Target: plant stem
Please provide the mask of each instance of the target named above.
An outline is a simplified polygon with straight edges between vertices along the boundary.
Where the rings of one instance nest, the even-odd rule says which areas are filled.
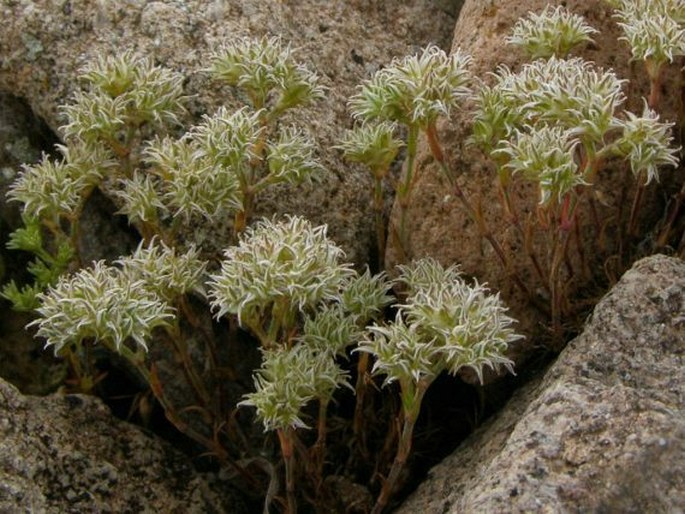
[[[660,102],[661,96],[661,87],[663,71],[663,65],[658,65],[650,64],[649,60],[645,61],[649,79],[650,77],[650,90],[648,100],[648,105],[651,109],[656,110]]]
[[[643,173],[641,171],[637,179],[638,184],[631,208],[628,229],[629,236],[636,236],[637,234],[638,215],[645,189]]]
[[[401,254],[406,257],[410,255],[409,240],[407,232],[406,223],[410,197],[413,188],[414,178],[414,171],[419,129],[414,125],[408,125],[406,169],[404,179],[399,185],[397,189],[397,197],[400,210],[400,220],[398,237],[401,248]]]
[[[327,411],[329,400],[324,398],[319,398],[319,408],[317,424],[317,439],[312,448],[311,454],[314,467],[314,481],[318,492],[323,481],[323,471],[325,459],[325,452],[327,431],[326,427],[327,417]]]
[[[555,339],[558,341],[562,341],[561,318],[562,311],[563,287],[561,273],[561,265],[567,252],[569,236],[574,223],[577,203],[576,198],[572,196],[572,193],[567,193],[564,198],[562,203],[559,224],[553,246],[553,255],[550,268],[549,283],[549,288],[552,296],[551,300],[552,306],[552,327]]]
[[[357,367],[357,378],[355,386],[356,401],[353,422],[353,432],[354,438],[357,443],[356,447],[358,452],[364,457],[368,456],[364,426],[364,417],[363,419],[365,398],[367,389],[367,382],[368,378],[367,374],[369,361],[369,354],[365,352],[361,352]]]
[[[657,239],[657,244],[659,248],[665,247],[669,242],[673,225],[677,219],[685,199],[685,181],[684,181],[672,204],[667,216],[666,222]],[[682,148],[685,147],[685,57],[681,59],[681,72],[679,77],[680,95],[680,101],[678,117],[679,136],[681,145],[681,162],[684,155]],[[682,246],[682,242],[678,246]],[[683,237],[685,237],[684,231]]]
[[[277,430],[278,435],[285,466],[286,488],[287,503],[286,510],[286,514],[296,514],[297,508],[295,493],[294,458],[293,430],[290,426],[282,429]]]
[[[378,259],[378,271],[383,269],[385,257],[385,224],[383,218],[383,213],[384,207],[382,187],[382,178],[375,175],[374,182],[374,205]]]
[[[506,256],[504,250],[487,227],[482,216],[473,206],[453,175],[446,161],[439,142],[435,125],[431,124],[426,129],[426,134],[430,149],[434,157],[438,163],[444,175],[452,187],[456,196],[459,200],[470,219],[476,224],[481,237],[488,241],[495,252],[500,263],[503,269],[509,273],[511,278],[519,289],[533,302],[533,297],[529,289],[522,280],[515,269],[512,272],[509,260]]]
[[[177,358],[182,364],[185,376],[188,383],[192,388],[197,399],[203,407],[208,406],[211,402],[209,394],[203,382],[197,372],[189,354],[186,342],[181,333],[177,317],[174,324],[166,330],[168,335],[171,340]]]
[[[420,409],[423,397],[429,386],[433,378],[420,380],[416,385],[412,384],[412,388],[402,386],[403,406],[402,410],[403,420],[403,426],[396,455],[389,473],[383,485],[379,496],[371,514],[381,514],[388,502],[397,484],[399,476],[405,465],[411,450],[413,433],[414,428]]]

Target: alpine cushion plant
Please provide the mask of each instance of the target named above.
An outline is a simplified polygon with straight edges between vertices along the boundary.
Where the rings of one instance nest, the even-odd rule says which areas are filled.
[[[400,265],[398,280],[355,270],[324,228],[295,215],[251,222],[260,194],[274,185],[313,182],[323,171],[313,139],[301,128],[288,125],[285,112],[321,98],[324,92],[315,73],[296,62],[292,49],[277,38],[235,40],[212,55],[205,72],[247,105],[234,110],[220,107],[183,132],[183,77],[130,52],[89,65],[82,76],[85,87],[64,110],[62,159],[26,167],[11,189],[10,198],[23,204],[26,226],[14,233],[9,244],[37,256],[29,268],[37,281],[29,287],[8,286],[4,294],[39,316],[32,325],[47,345],[70,360],[81,390],[92,390],[97,382],[92,347],[98,345],[122,356],[146,382],[172,422],[209,453],[243,473],[271,447],[265,440],[276,434],[285,470],[285,495],[281,499],[275,472],[271,472],[266,507],[276,498],[292,514],[303,499],[322,512],[326,508],[325,471],[364,477],[356,454],[371,457],[375,440],[368,411],[384,412],[380,387],[376,403],[371,401],[373,374],[398,387],[401,401],[399,445],[392,465],[380,458],[370,466],[389,471],[373,511],[378,514],[387,506],[411,451],[413,431],[427,390],[439,375],[472,372],[482,383],[487,369],[514,371],[507,349],[521,339],[498,294],[429,258]],[[641,114],[623,113],[625,83],[612,72],[568,55],[576,44],[589,41],[595,30],[564,9],[551,7],[518,23],[509,40],[537,59],[515,71],[502,67],[474,94],[469,57],[459,50],[450,56],[433,45],[414,56],[397,59],[362,84],[348,105],[358,123],[338,146],[349,160],[367,165],[373,174],[380,270],[385,251],[382,184],[402,148],[406,146],[406,170],[396,189],[402,219],[388,231],[406,258],[412,253],[406,229],[407,207],[415,180],[418,138],[423,134],[435,161],[462,205],[508,269],[510,261],[449,167],[435,125],[468,100],[475,105],[473,139],[496,162],[506,213],[525,241],[518,208],[509,194],[515,182],[529,181],[536,187],[538,222],[548,230],[547,248],[525,248],[536,262],[543,289],[551,300],[553,325],[560,324],[564,314],[563,293],[570,269],[564,266],[579,203],[594,201],[588,192],[602,177],[602,163],[611,156],[624,159],[641,185],[658,180],[661,166],[677,164],[668,123],[661,122],[651,104]],[[136,251],[109,264],[101,261],[83,269],[78,254],[79,223],[85,203],[96,188],[106,190],[143,239]],[[638,9],[675,20],[662,23],[669,42],[635,57],[662,63],[680,55],[683,15],[680,3],[619,0],[621,24],[637,23]],[[236,323],[257,341],[261,358],[249,392],[227,379]],[[232,239],[220,262],[209,262],[207,248],[192,242],[193,227],[216,224],[232,219]],[[171,397],[158,355],[165,354],[192,399]],[[334,409],[345,387],[357,393],[354,409]],[[390,291],[394,284],[402,293],[388,320],[386,308],[396,301]],[[249,429],[256,418],[266,435]],[[348,464],[339,464],[341,446]],[[406,145],[398,136],[406,130]]]
[[[286,475],[287,512],[296,512],[295,467],[296,430],[306,426],[302,418],[303,408],[313,399],[319,400],[318,438],[313,450],[316,463],[313,480],[320,485],[323,465],[327,407],[337,387],[346,383],[347,375],[336,363],[336,357],[345,355],[345,349],[360,337],[362,327],[390,301],[383,276],[357,275],[348,264],[341,262],[343,251],[326,237],[326,226],[315,227],[301,217],[291,216],[282,221],[263,220],[248,228],[241,236],[238,245],[227,249],[219,271],[209,277],[208,296],[218,318],[230,313],[260,341],[263,349],[263,365],[255,374],[255,392],[247,395],[241,405],[255,407],[257,418],[262,421],[266,430],[275,430],[278,434]]]
[[[506,309],[497,294],[491,295],[487,289],[476,282],[471,285],[466,282],[456,267],[445,268],[432,259],[423,259],[401,267],[398,281],[406,286],[407,298],[399,307],[394,322],[369,327],[369,337],[360,343],[358,351],[369,353],[374,357],[373,373],[385,375],[384,384],[398,382],[400,387],[402,429],[395,458],[372,513],[380,514],[387,504],[410,453],[414,426],[419,414],[423,398],[430,384],[444,371],[454,375],[466,367],[473,369],[482,382],[484,366],[495,370],[502,365],[513,373],[513,363],[505,356],[508,346],[521,338],[512,328],[514,320],[506,315]]]
[[[85,362],[85,369],[77,375],[82,390],[89,391],[95,383],[91,374],[92,364],[87,357],[88,345],[94,343],[102,344],[110,350],[124,355],[137,365],[143,363],[139,351],[147,351],[149,341],[155,328],[169,325],[174,313],[172,307],[147,287],[144,281],[130,279],[124,271],[99,261],[90,268],[81,270],[75,274],[61,277],[55,286],[37,296],[41,304],[37,311],[39,318],[30,324],[38,327],[36,336],[46,339],[46,347],[53,347],[55,354],[67,356],[74,363],[77,370],[81,371],[80,361]],[[135,342],[135,348],[128,347],[129,340]]]
[[[449,56],[437,46],[427,46],[419,55],[397,59],[362,84],[358,92],[350,99],[349,104],[353,117],[363,122],[384,122],[397,123],[407,128],[407,150],[405,175],[396,188],[397,200],[401,210],[399,227],[391,227],[390,233],[405,255],[409,250],[409,242],[406,227],[406,211],[414,182],[415,161],[419,133],[423,131],[427,136],[437,160],[441,163],[444,159],[436,139],[436,123],[439,117],[447,115],[470,95],[469,85],[471,78],[468,67],[472,58],[458,50]],[[357,136],[348,136],[349,143],[343,143],[343,148],[355,159],[363,158],[376,174],[379,152],[360,152],[354,148],[360,146],[354,141],[367,141],[373,136],[380,136],[388,142],[388,150],[399,145],[379,132],[370,132],[363,127],[354,130],[368,131]]]
[[[625,99],[623,83],[612,71],[599,69],[591,63],[580,58],[563,58],[553,55],[547,59],[539,59],[524,65],[516,74],[505,67],[500,67],[494,77],[494,84],[483,87],[476,95],[476,108],[472,139],[496,162],[505,211],[525,242],[529,229],[521,227],[517,207],[513,204],[510,190],[515,179],[531,180],[539,190],[538,218],[550,229],[549,263],[541,264],[529,243],[524,244],[535,266],[538,276],[550,296],[552,325],[557,338],[561,338],[561,319],[565,309],[565,285],[569,277],[562,277],[562,263],[566,259],[569,237],[576,224],[576,214],[579,203],[585,198],[594,213],[593,196],[581,194],[600,179],[602,163],[610,157],[619,156],[628,159],[639,183],[629,224],[631,233],[635,224],[636,210],[644,185],[655,176],[660,166],[677,164],[669,130],[671,124],[661,122],[653,111],[647,109],[642,116],[621,112]],[[520,23],[533,33],[547,35],[550,48],[557,48],[559,36],[549,29],[558,13],[548,9],[539,16],[534,15]],[[516,37],[511,42],[521,44]],[[585,251],[580,247],[581,258]]]
[[[607,0],[616,9],[615,16],[624,32],[623,39],[630,45],[633,58],[644,62],[646,70],[651,82],[651,87],[648,103],[651,108],[656,108],[659,101],[662,71],[667,63],[673,63],[676,57],[685,55],[685,8],[679,0]]]
[[[38,334],[67,357],[80,390],[93,389],[94,358],[90,349],[94,342],[120,355],[139,372],[176,426],[224,462],[237,453],[226,433],[227,405],[216,402],[218,368],[202,374],[197,366],[224,366],[217,359],[216,337],[197,316],[198,305],[203,301],[208,249],[193,244],[192,227],[203,221],[212,223],[232,215],[236,233],[247,227],[256,195],[275,184],[305,182],[325,170],[316,160],[316,147],[304,130],[279,122],[281,114],[322,96],[317,76],[295,61],[290,48],[271,38],[259,41],[239,40],[227,45],[211,58],[216,66],[214,76],[260,103],[232,111],[222,107],[179,136],[184,111],[183,76],[129,51],[115,57],[103,57],[85,67],[80,79],[84,86],[63,109],[65,124],[60,128],[65,142],[59,149],[63,159],[54,161],[46,157],[37,165],[26,167],[11,187],[10,198],[23,204],[25,225],[11,237],[11,247],[30,251],[37,256],[30,268],[36,282],[22,288],[11,282],[2,293],[25,311],[36,309]],[[78,256],[82,210],[95,188],[106,192],[143,238],[136,252],[110,265],[101,262],[67,276],[85,264]],[[174,363],[199,403],[177,409],[177,399],[168,399],[156,367],[160,352],[145,353],[152,342],[169,345]],[[235,72],[226,73],[226,59],[238,62]],[[201,410],[203,415],[192,420],[187,407]],[[258,87],[245,76],[268,78]]]

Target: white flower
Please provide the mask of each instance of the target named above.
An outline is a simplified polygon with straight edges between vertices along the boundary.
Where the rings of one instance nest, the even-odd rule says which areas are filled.
[[[314,227],[303,218],[292,216],[281,222],[264,220],[246,229],[238,245],[227,249],[219,273],[212,275],[209,283],[211,303],[219,318],[228,313],[237,315],[240,322],[244,320],[259,320],[272,313],[273,304],[282,303],[288,315],[313,309],[323,300],[335,300],[342,284],[353,273],[349,266],[339,262],[343,255],[342,250],[326,237],[326,226]]]
[[[434,122],[438,116],[449,114],[451,108],[471,93],[467,85],[470,80],[470,75],[467,69],[472,59],[458,50],[449,56],[437,46],[427,46],[420,55],[396,59],[387,67],[378,72],[369,80],[363,83],[358,93],[352,97],[349,103],[354,116],[365,120],[394,121],[408,125],[416,125],[424,127]]]
[[[532,59],[547,58],[552,56],[565,57],[573,47],[583,42],[592,41],[590,35],[599,32],[586,24],[584,18],[570,12],[560,5],[555,8],[548,4],[540,14],[530,13],[527,18],[521,19],[515,24],[512,35],[507,38],[505,42],[522,47]]]
[[[653,179],[658,180],[659,176],[658,167],[667,165],[677,166],[679,161],[677,156],[679,149],[672,146],[673,139],[670,133],[674,123],[660,122],[658,114],[649,108],[645,101],[644,111],[641,117],[627,111],[627,119],[622,122],[623,134],[616,143],[617,153],[629,159],[633,174],[637,177],[642,171],[646,172],[646,184]]]
[[[174,315],[173,309],[146,286],[144,280],[132,281],[119,269],[107,265],[102,261],[98,261],[90,268],[84,269],[72,275],[61,277],[57,284],[38,296],[42,304],[37,310],[40,317],[29,325],[38,325],[37,337],[45,338],[47,346],[52,346],[57,354],[65,345],[76,344],[89,339],[102,343],[118,352],[128,339],[132,340],[140,347],[147,350],[147,342],[154,328],[167,325]]]

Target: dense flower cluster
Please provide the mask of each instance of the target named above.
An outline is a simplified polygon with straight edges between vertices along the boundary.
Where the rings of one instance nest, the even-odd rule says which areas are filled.
[[[198,250],[192,247],[183,254],[156,239],[147,244],[141,243],[132,255],[122,258],[117,261],[126,275],[133,281],[142,280],[148,289],[154,292],[166,301],[171,302],[178,296],[194,291],[202,291],[207,263],[200,259]]]
[[[415,125],[424,127],[434,122],[441,115],[448,115],[451,108],[470,94],[468,86],[470,79],[468,68],[471,58],[458,50],[449,55],[436,46],[427,46],[420,55],[397,59],[363,83],[358,93],[350,99],[350,106],[354,117],[366,120],[398,122],[407,125]]]
[[[67,139],[76,138],[91,143],[97,143],[102,140],[116,145],[121,131],[139,127],[146,123],[161,127],[178,122],[178,115],[183,112],[183,75],[164,68],[154,65],[151,59],[142,58],[130,52],[126,52],[116,57],[101,57],[85,68],[82,78],[88,86],[88,90],[76,93],[71,104],[62,108],[68,121],[61,129]]]
[[[329,353],[320,352],[306,345],[298,345],[291,349],[276,349],[263,351],[263,366],[254,374],[255,392],[245,395],[245,399],[239,405],[255,407],[257,416],[263,422],[266,431],[289,428],[307,428],[306,423],[301,419],[303,407],[314,398],[329,398],[339,386],[346,383],[347,375],[335,362]]]
[[[376,178],[382,178],[392,163],[403,144],[395,135],[397,128],[395,123],[385,122],[377,123],[364,123],[347,132],[339,147],[350,161],[363,163],[368,166]]]
[[[529,13],[528,17],[520,19],[515,25],[511,35],[506,39],[507,43],[516,45],[524,49],[530,58],[534,59],[541,58],[548,58],[553,56],[566,57],[573,47],[583,42],[593,41],[590,36],[598,31],[588,25],[583,18],[570,12],[562,6],[553,7],[549,4],[540,14]]]
[[[57,146],[63,157],[61,161],[53,161],[46,154],[37,165],[26,166],[11,186],[8,195],[9,199],[23,203],[23,212],[27,215],[54,221],[63,216],[71,216],[80,209],[85,195],[99,183],[113,165],[111,155],[102,148],[87,148],[82,144],[77,143],[69,146]]]
[[[118,351],[129,338],[143,349],[147,349],[147,341],[156,327],[167,325],[174,316],[174,310],[146,285],[144,280],[132,280],[121,269],[106,265],[102,260],[70,276],[63,276],[55,286],[39,296],[42,305],[36,310],[40,317],[30,325],[38,325],[37,336],[45,339],[47,346],[52,346],[57,354],[64,347],[71,344],[78,344],[85,340],[100,342]]]
[[[646,61],[648,72],[652,78],[656,78],[662,65],[673,62],[676,56],[685,55],[685,7],[681,0],[610,0],[616,8],[616,16],[624,33],[623,39],[629,43],[634,59]]]
[[[508,316],[498,294],[490,294],[486,288],[477,283],[469,286],[455,267],[444,268],[433,259],[423,259],[410,265],[400,267],[401,273],[399,280],[407,286],[408,294],[406,301],[400,308],[393,323],[368,327],[371,334],[368,339],[360,343],[359,350],[373,354],[375,358],[374,372],[386,375],[386,383],[397,380],[417,383],[421,380],[433,380],[441,371],[446,370],[453,374],[466,367],[473,369],[482,381],[484,367],[497,368],[505,365],[511,372],[513,363],[505,355],[508,345],[523,337],[516,334],[511,327],[514,320]]]
[[[252,102],[255,109],[267,108],[274,117],[285,110],[322,97],[324,90],[319,84],[318,76],[302,65],[294,61],[291,48],[282,44],[280,38],[270,37],[259,40],[239,39],[230,43],[212,57],[212,64],[209,70],[214,76],[230,85],[236,86],[246,91]]]
[[[239,321],[256,321],[274,314],[272,310],[275,304],[283,305],[283,316],[292,316],[294,311],[305,312],[316,307],[321,301],[337,299],[340,288],[352,273],[349,265],[341,264],[342,250],[326,237],[326,226],[313,227],[307,220],[293,216],[282,222],[263,220],[248,228],[241,239],[239,244],[226,250],[220,272],[211,276],[209,296],[218,317],[230,313],[238,316]]]

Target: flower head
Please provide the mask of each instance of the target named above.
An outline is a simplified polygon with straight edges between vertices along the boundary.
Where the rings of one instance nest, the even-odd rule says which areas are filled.
[[[76,143],[68,147],[59,145],[58,148],[63,155],[62,161],[53,161],[45,154],[39,164],[24,167],[23,171],[11,186],[8,195],[10,200],[23,202],[26,215],[55,219],[61,216],[70,216],[78,209],[86,193],[101,181],[113,164],[111,157],[102,147],[96,146],[87,148],[82,144]]]
[[[261,367],[254,375],[255,392],[245,395],[245,399],[238,405],[255,407],[257,416],[263,423],[266,431],[289,428],[307,428],[301,413],[304,406],[314,398],[328,399],[339,385],[346,383],[346,375],[335,363],[330,354],[319,352],[305,345],[298,345],[288,349],[264,350],[263,355],[263,362]]]
[[[119,269],[107,265],[102,261],[98,261],[91,268],[83,269],[73,275],[61,277],[57,284],[38,296],[42,304],[37,310],[40,317],[29,325],[38,325],[37,336],[45,338],[47,346],[53,346],[56,354],[68,344],[77,344],[86,339],[92,339],[118,351],[127,340],[132,339],[140,348],[147,349],[146,342],[155,328],[166,325],[174,316],[173,309],[148,288],[144,281],[132,281]]]
[[[211,276],[209,296],[218,318],[228,313],[236,314],[240,322],[261,320],[272,312],[272,307],[277,303],[291,316],[298,312],[305,312],[316,307],[321,301],[337,299],[341,287],[353,272],[348,265],[341,264],[342,250],[326,237],[326,226],[314,227],[303,218],[292,216],[281,222],[263,220],[248,228],[242,236],[239,244],[226,250],[220,272]]]
[[[298,129],[290,127],[281,131],[277,140],[267,144],[267,160],[269,171],[269,184],[284,183],[299,184],[316,176],[322,172],[323,168],[315,157],[315,147],[311,139]]]
[[[530,13],[527,18],[520,19],[515,25],[511,36],[506,39],[507,43],[516,45],[523,48],[531,59],[548,58],[552,56],[565,57],[573,47],[583,42],[592,41],[590,35],[598,31],[586,24],[583,18],[570,12],[560,5],[555,8],[548,4],[540,14]]]
[[[183,79],[182,75],[161,67],[154,65],[150,59],[142,58],[131,52],[126,52],[116,57],[100,57],[85,68],[81,77],[86,82],[88,91],[77,93],[72,104],[63,108],[68,121],[62,128],[67,138],[78,137],[90,143],[102,137],[109,139],[117,138],[117,132],[127,126],[138,127],[147,122],[162,126],[178,122],[178,114],[183,111]]]
[[[396,129],[396,124],[387,122],[379,123],[365,123],[347,132],[339,147],[349,160],[362,163],[368,166],[377,178],[383,178],[402,146],[402,142],[394,136]]]
[[[433,379],[445,368],[442,360],[441,351],[434,338],[426,337],[420,333],[419,324],[407,323],[399,311],[394,322],[386,325],[375,325],[368,327],[369,334],[367,339],[360,342],[358,350],[372,354],[375,358],[372,373],[385,375],[384,384],[407,380],[416,383],[425,378],[429,380]]]
[[[617,126],[616,112],[625,99],[622,89],[623,83],[613,72],[595,69],[591,63],[580,58],[562,59],[554,57],[547,60],[540,59],[525,65],[519,73],[513,73],[505,67],[500,68],[496,76],[497,83],[479,95],[474,132],[474,140],[489,149],[495,149],[503,141],[512,136],[514,131],[527,126],[535,128],[548,125],[555,125],[571,131],[589,150],[601,144],[606,133]]]
[[[405,303],[401,305],[394,323],[368,327],[370,337],[361,343],[359,350],[371,353],[376,357],[374,372],[386,375],[386,383],[396,380],[417,382],[424,380],[429,382],[445,369],[453,374],[465,367],[472,368],[482,381],[484,367],[496,368],[502,365],[512,371],[512,363],[505,355],[508,345],[521,338],[511,327],[514,320],[506,315],[506,309],[502,304],[498,295],[493,295],[484,287],[477,283],[470,285],[465,282],[455,267],[445,268],[432,259],[423,259],[409,265],[400,267],[401,274],[398,280],[406,284],[408,295]]]
[[[260,40],[246,39],[239,39],[228,44],[212,57],[212,64],[209,70],[213,75],[229,84],[244,89],[250,97],[256,109],[269,108],[272,113],[279,113],[287,109],[304,104],[323,96],[323,89],[318,83],[318,76],[293,59],[291,47],[282,45],[281,39],[264,37]]]
[[[627,111],[627,119],[622,122],[623,133],[616,144],[617,152],[629,160],[633,174],[637,177],[642,171],[646,172],[646,184],[653,179],[658,180],[658,168],[666,165],[677,166],[678,162],[677,154],[679,149],[672,146],[673,139],[670,133],[673,123],[660,122],[658,114],[645,104],[644,111],[641,117]]]
[[[168,302],[172,302],[177,297],[195,290],[201,291],[207,263],[199,259],[199,251],[192,247],[182,254],[160,241],[154,239],[146,245],[142,242],[132,255],[122,258],[117,261],[126,276],[132,281],[143,281],[148,289],[154,292],[161,298]]]
[[[342,288],[340,295],[340,301],[345,311],[360,319],[362,323],[366,323],[370,320],[377,317],[382,313],[384,308],[390,304],[395,299],[390,292],[393,283],[388,280],[386,273],[380,273],[372,275],[368,267],[363,274],[350,276]]]
[[[299,343],[313,348],[320,352],[328,352],[333,355],[339,355],[344,356],[347,348],[361,339],[363,332],[359,323],[359,317],[345,311],[344,307],[337,302],[322,308],[312,315],[306,317],[303,326],[301,335],[298,339]]]
[[[145,156],[147,163],[151,165],[150,172],[159,178],[157,183],[158,197],[164,206],[174,214],[189,218],[196,214],[211,220],[217,219],[221,214],[241,208],[241,198],[237,174],[233,167],[221,163],[190,135],[177,140],[167,138],[154,140],[146,149]],[[234,160],[237,166],[246,166],[246,157],[240,155],[238,150],[215,149],[215,153],[221,153],[228,160]],[[145,198],[155,199],[151,191]],[[141,193],[149,189],[141,187]],[[147,185],[144,181],[141,186]]]
[[[619,23],[624,32],[622,39],[628,42],[631,47],[632,54],[635,59],[645,61],[651,78],[655,79],[661,67],[668,62],[673,62],[676,56],[685,55],[685,8],[680,0],[616,0],[612,2],[617,9],[616,13]]]
[[[122,205],[117,214],[124,214],[130,223],[143,222],[152,222],[161,217],[161,213],[166,213],[167,209],[162,201],[155,185],[155,178],[149,174],[143,173],[137,170],[133,174],[131,178],[119,181],[121,188],[117,190],[113,193],[121,200]]]
[[[448,115],[451,108],[471,93],[467,84],[471,78],[467,69],[472,59],[458,50],[449,56],[437,46],[429,46],[419,55],[394,60],[391,65],[378,72],[361,86],[360,90],[349,102],[353,115],[364,120],[374,120],[396,122],[424,127],[433,123],[441,115]]]
[[[575,151],[579,141],[572,139],[570,132],[560,127],[548,127],[544,126],[537,129],[531,129],[522,132],[517,130],[512,138],[504,143],[494,154],[502,154],[506,159],[504,167],[510,169],[513,175],[520,174],[527,179],[538,183],[540,192],[540,204],[545,205],[555,199],[558,203],[568,193],[578,186],[587,184],[579,170],[575,158]]]

